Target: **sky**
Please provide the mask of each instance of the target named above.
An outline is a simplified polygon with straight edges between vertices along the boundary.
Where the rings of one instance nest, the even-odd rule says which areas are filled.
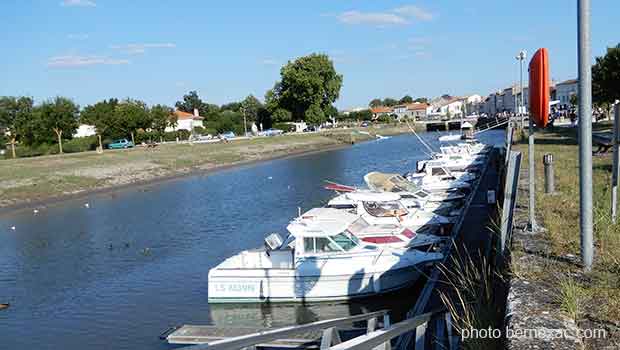
[[[478,93],[484,96],[518,81],[519,67],[515,55],[524,48],[530,56],[539,47],[548,47],[552,78],[559,81],[577,77],[577,0],[489,0],[361,1],[339,0],[286,1],[190,0],[0,0],[0,96],[33,96],[37,102],[57,96],[70,97],[82,106],[112,97],[141,99],[149,104],[173,104],[190,90],[196,90],[205,102],[219,104],[240,100],[251,93],[261,99],[278,79],[281,66],[290,60],[314,52],[328,54],[343,77],[343,85],[336,106],[341,109],[366,106],[374,97],[432,97],[444,94],[463,95]],[[605,48],[620,43],[620,0],[594,0],[592,4],[592,56],[604,55]]]

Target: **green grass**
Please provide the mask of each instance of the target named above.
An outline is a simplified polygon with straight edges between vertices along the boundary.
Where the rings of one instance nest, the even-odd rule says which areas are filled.
[[[611,154],[593,157],[595,264],[592,272],[588,274],[581,274],[581,269],[566,264],[556,263],[557,269],[545,269],[534,273],[521,266],[516,268],[517,274],[529,274],[558,286],[557,299],[560,306],[571,318],[578,319],[588,317],[598,320],[614,322],[620,319],[620,244],[620,223],[612,223],[610,215]],[[575,128],[558,128],[536,133],[536,172],[537,186],[536,201],[541,223],[546,230],[544,234],[550,245],[550,254],[559,257],[570,255],[580,257],[579,202],[579,173],[577,136]],[[556,195],[543,194],[543,175],[542,156],[547,153],[553,154],[554,160]],[[595,130],[610,129],[610,124],[598,123],[593,126]],[[527,145],[518,145],[524,153],[524,166],[527,166]],[[564,276],[558,283],[558,273]],[[518,264],[518,259],[513,264]]]

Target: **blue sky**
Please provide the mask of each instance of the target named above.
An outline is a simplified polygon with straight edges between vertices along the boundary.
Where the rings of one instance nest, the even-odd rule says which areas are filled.
[[[446,93],[460,95],[475,93],[486,94],[509,85],[518,79],[518,66],[514,57],[521,47],[531,54],[539,47],[548,47],[550,54],[552,78],[559,80],[576,77],[576,0],[464,1],[449,0],[401,1],[307,1],[121,0],[1,0],[0,5],[0,95],[30,95],[38,101],[58,95],[70,97],[83,106],[110,97],[141,99],[150,104],[163,103],[171,105],[189,90],[197,90],[205,101],[220,104],[241,99],[250,93],[262,99],[266,90],[278,79],[281,65],[296,57],[313,52],[327,53],[334,60],[336,68],[344,77],[340,100],[336,103],[339,108],[365,106],[373,97],[434,96]],[[620,43],[620,0],[594,0],[592,11],[593,55],[602,55],[606,47]],[[529,8],[540,9],[536,14],[528,13]]]

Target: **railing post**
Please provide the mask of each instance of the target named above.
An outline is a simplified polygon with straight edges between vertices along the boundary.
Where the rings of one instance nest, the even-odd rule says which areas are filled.
[[[428,322],[427,322],[418,326],[415,331],[415,350],[424,350],[425,348],[425,336],[428,324]]]

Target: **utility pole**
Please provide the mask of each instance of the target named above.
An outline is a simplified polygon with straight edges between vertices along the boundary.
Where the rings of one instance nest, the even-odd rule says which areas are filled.
[[[618,183],[620,176],[620,152],[619,148],[620,130],[620,102],[616,102],[615,105],[614,130],[613,135],[613,157],[612,180],[612,186],[611,190],[612,194],[611,205],[611,214],[612,222],[615,224],[617,220],[617,205]]]
[[[246,109],[243,107],[241,108],[243,112],[244,128],[244,137],[248,136],[247,135],[247,131],[246,114]]]
[[[593,262],[593,207],[592,198],[593,194],[592,173],[592,112],[591,108],[592,96],[591,57],[591,39],[590,34],[591,0],[578,0],[578,54],[579,128],[580,200],[580,230],[582,262],[586,271],[591,271]]]
[[[524,104],[523,85],[523,63],[527,56],[527,54],[525,50],[521,50],[516,57],[516,58],[520,63],[520,96],[521,94],[520,101],[518,111],[518,112],[521,116],[521,129],[524,129],[524,113],[523,109]]]

